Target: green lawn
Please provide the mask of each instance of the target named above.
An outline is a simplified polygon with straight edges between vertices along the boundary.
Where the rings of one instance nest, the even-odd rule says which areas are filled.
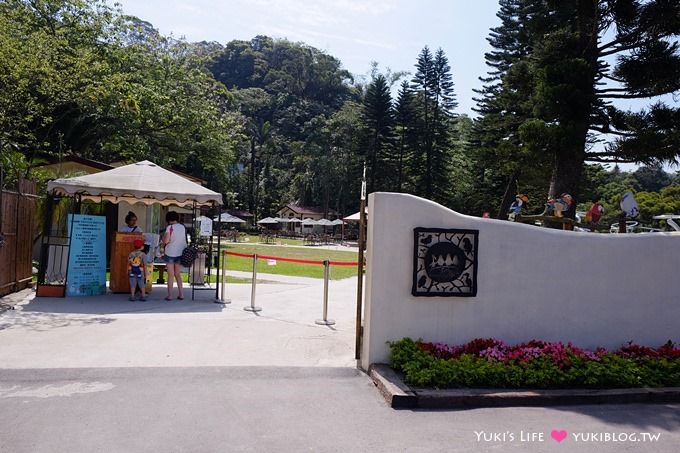
[[[356,262],[359,254],[354,250],[343,251],[339,250],[329,250],[318,248],[313,246],[301,247],[274,246],[249,243],[227,243],[226,251],[252,255],[253,254],[286,258],[313,260],[325,260],[345,262]],[[323,278],[323,265],[292,263],[277,260],[275,265],[269,265],[266,260],[258,260],[258,272],[263,273],[319,278]],[[227,260],[227,270],[252,272],[252,258],[239,257],[228,255]],[[331,279],[341,279],[357,275],[357,266],[335,266],[331,265],[330,272]]]

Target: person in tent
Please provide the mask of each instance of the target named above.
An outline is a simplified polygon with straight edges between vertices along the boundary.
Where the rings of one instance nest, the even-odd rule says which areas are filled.
[[[143,233],[143,231],[137,224],[137,217],[135,213],[131,211],[129,211],[125,218],[125,225],[121,226],[118,231],[126,233]]]

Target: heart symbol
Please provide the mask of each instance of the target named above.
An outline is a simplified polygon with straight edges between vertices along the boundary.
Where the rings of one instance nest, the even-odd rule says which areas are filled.
[[[568,434],[566,430],[552,430],[551,433],[551,437],[556,441],[559,443],[563,441],[567,436]]]

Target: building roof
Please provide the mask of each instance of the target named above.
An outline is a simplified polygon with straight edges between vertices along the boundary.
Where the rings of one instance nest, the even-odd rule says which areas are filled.
[[[77,171],[89,174],[96,173],[102,171],[106,171],[114,168],[114,166],[98,161],[73,155],[68,155],[60,159],[56,158],[51,159],[47,162],[34,165],[34,168],[40,168],[53,171],[53,172],[57,177],[61,177],[65,173]]]
[[[243,219],[244,218],[250,218],[255,217],[251,213],[247,211],[237,210],[226,210],[225,212],[233,216],[235,216]]]
[[[45,168],[43,169],[54,170],[55,177],[62,177],[64,173],[76,171],[92,174],[117,168],[129,164],[125,162],[113,162],[109,164],[91,159],[80,157],[76,155],[67,155],[60,159],[55,157],[46,163],[37,164],[35,167]],[[173,169],[167,169],[167,170],[195,183],[205,186],[208,181]]]
[[[304,206],[293,204],[289,204],[279,210],[280,213],[282,210],[287,208],[297,214],[302,215],[308,214],[319,215],[332,215],[336,216],[340,214],[333,209],[329,208],[327,212],[321,207],[316,207]]]

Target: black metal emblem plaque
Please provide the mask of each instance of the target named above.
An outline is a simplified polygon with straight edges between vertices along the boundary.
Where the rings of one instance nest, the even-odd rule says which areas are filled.
[[[412,295],[417,296],[442,296],[475,297],[477,290],[477,270],[478,230],[423,228],[414,228],[414,258]]]

